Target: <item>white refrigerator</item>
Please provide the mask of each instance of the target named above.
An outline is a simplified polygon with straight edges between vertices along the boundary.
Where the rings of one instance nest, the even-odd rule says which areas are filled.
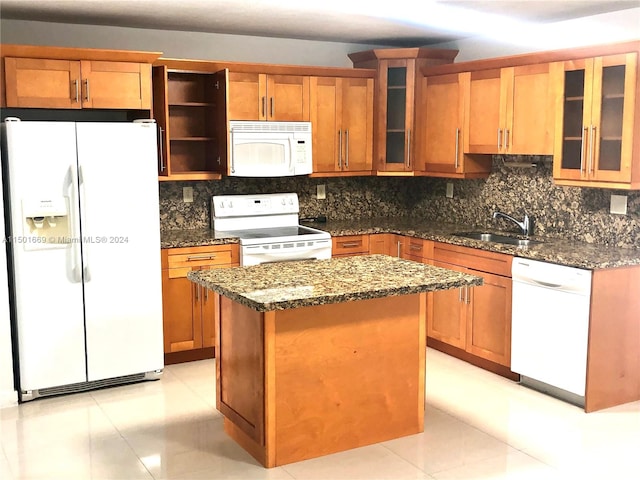
[[[153,122],[114,123],[36,122],[6,119],[3,126],[4,154],[9,219],[10,261],[12,265],[12,301],[14,305],[20,400],[24,401],[39,397],[159,377],[163,368],[163,344],[158,186],[157,182],[156,127]]]

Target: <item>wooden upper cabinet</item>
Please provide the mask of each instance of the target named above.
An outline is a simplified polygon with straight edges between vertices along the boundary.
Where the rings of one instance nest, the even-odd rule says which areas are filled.
[[[475,154],[529,154],[549,155],[553,154],[555,92],[551,72],[560,66],[556,63],[538,64],[470,72],[467,112],[464,130],[464,153]]]
[[[78,109],[82,108],[81,99],[81,91],[80,62],[76,61],[27,58],[14,58],[4,57],[5,72],[6,106],[20,108],[29,107]]]
[[[375,95],[376,112],[374,122],[375,126],[374,139],[374,168],[380,172],[394,172],[401,175],[412,174],[417,160],[414,111],[416,98],[420,98],[416,89],[417,73],[422,67],[451,63],[459,51],[423,48],[406,48],[404,49],[379,49],[349,54],[354,66],[360,68],[377,68],[377,85]]]
[[[313,147],[314,173],[368,174],[372,169],[373,131],[373,78],[310,77],[311,118],[313,137]]]
[[[640,188],[640,150],[637,145],[640,140],[637,130],[635,114],[638,108],[638,52],[564,62],[555,77],[559,92],[557,97],[556,118],[556,137],[554,159],[554,182],[564,185],[597,186],[615,188]]]
[[[80,60],[70,60],[5,57],[6,106],[20,108],[56,108],[73,109],[88,108],[111,109],[151,109],[151,65],[144,63]]]
[[[423,171],[425,175],[456,178],[472,178],[487,177],[491,170],[491,159],[480,156],[468,156],[463,154],[463,145],[466,134],[464,129],[470,78],[470,72],[465,73],[425,77],[421,79],[422,85],[416,118],[417,127],[419,160],[415,169]]]
[[[214,73],[206,72],[191,72],[174,69],[166,65],[155,65],[153,69],[153,114],[159,128],[159,149],[158,171],[161,180],[207,180],[220,179],[222,172],[226,171],[227,144],[226,97],[226,70]]]
[[[228,110],[229,120],[248,120],[255,121],[259,120],[278,121],[309,121],[309,77],[301,75],[270,75],[262,73],[231,72],[229,74]]]

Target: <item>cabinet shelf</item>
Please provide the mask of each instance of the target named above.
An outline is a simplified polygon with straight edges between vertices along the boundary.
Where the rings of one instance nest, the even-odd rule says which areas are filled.
[[[173,102],[169,104],[169,107],[203,107],[214,106],[214,104],[209,102]]]
[[[169,141],[176,141],[197,142],[207,142],[214,141],[214,139],[210,137],[173,137],[169,139],[171,140]]]
[[[584,96],[567,96],[569,97],[565,97],[565,101],[568,102],[580,102],[584,101]]]
[[[565,141],[581,141],[583,140],[582,137],[565,136],[567,137],[563,137]]]
[[[601,97],[605,100],[614,99],[624,99],[624,94],[622,93],[617,93],[613,94],[605,94]]]

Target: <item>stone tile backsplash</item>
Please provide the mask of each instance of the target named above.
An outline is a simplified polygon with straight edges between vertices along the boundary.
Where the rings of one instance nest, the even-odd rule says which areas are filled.
[[[220,181],[204,182],[160,182],[160,216],[162,230],[210,228],[210,199],[212,195],[293,192],[298,193],[300,204],[300,218],[324,215],[333,220],[345,220],[364,217],[386,217],[409,216],[465,224],[472,227],[511,230],[518,227],[503,220],[492,220],[492,214],[496,209],[520,219],[526,212],[535,219],[534,234],[616,246],[632,246],[640,249],[640,193],[599,189],[555,186],[552,181],[551,156],[508,157],[508,160],[536,162],[537,168],[514,168],[503,166],[503,156],[494,156],[492,173],[488,179],[458,180],[421,177],[353,177],[327,178],[291,177],[279,178],[226,178]],[[628,215],[613,215],[608,212],[611,193],[628,196]],[[193,203],[184,203],[182,199],[182,187],[193,187]],[[327,199],[318,201],[315,196],[317,184],[326,184]],[[450,181],[454,186],[454,198],[445,198],[446,185]]]

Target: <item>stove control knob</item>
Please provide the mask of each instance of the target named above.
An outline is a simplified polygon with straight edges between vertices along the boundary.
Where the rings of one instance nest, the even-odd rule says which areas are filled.
[[[286,200],[283,198],[281,201],[282,205],[285,205],[286,204]]]
[[[289,204],[292,205],[293,205],[293,199],[289,199]]]
[[[233,205],[232,201],[228,201],[227,204],[228,208],[232,208],[233,206]]]
[[[224,208],[224,202],[221,201],[219,204],[219,208]]]

